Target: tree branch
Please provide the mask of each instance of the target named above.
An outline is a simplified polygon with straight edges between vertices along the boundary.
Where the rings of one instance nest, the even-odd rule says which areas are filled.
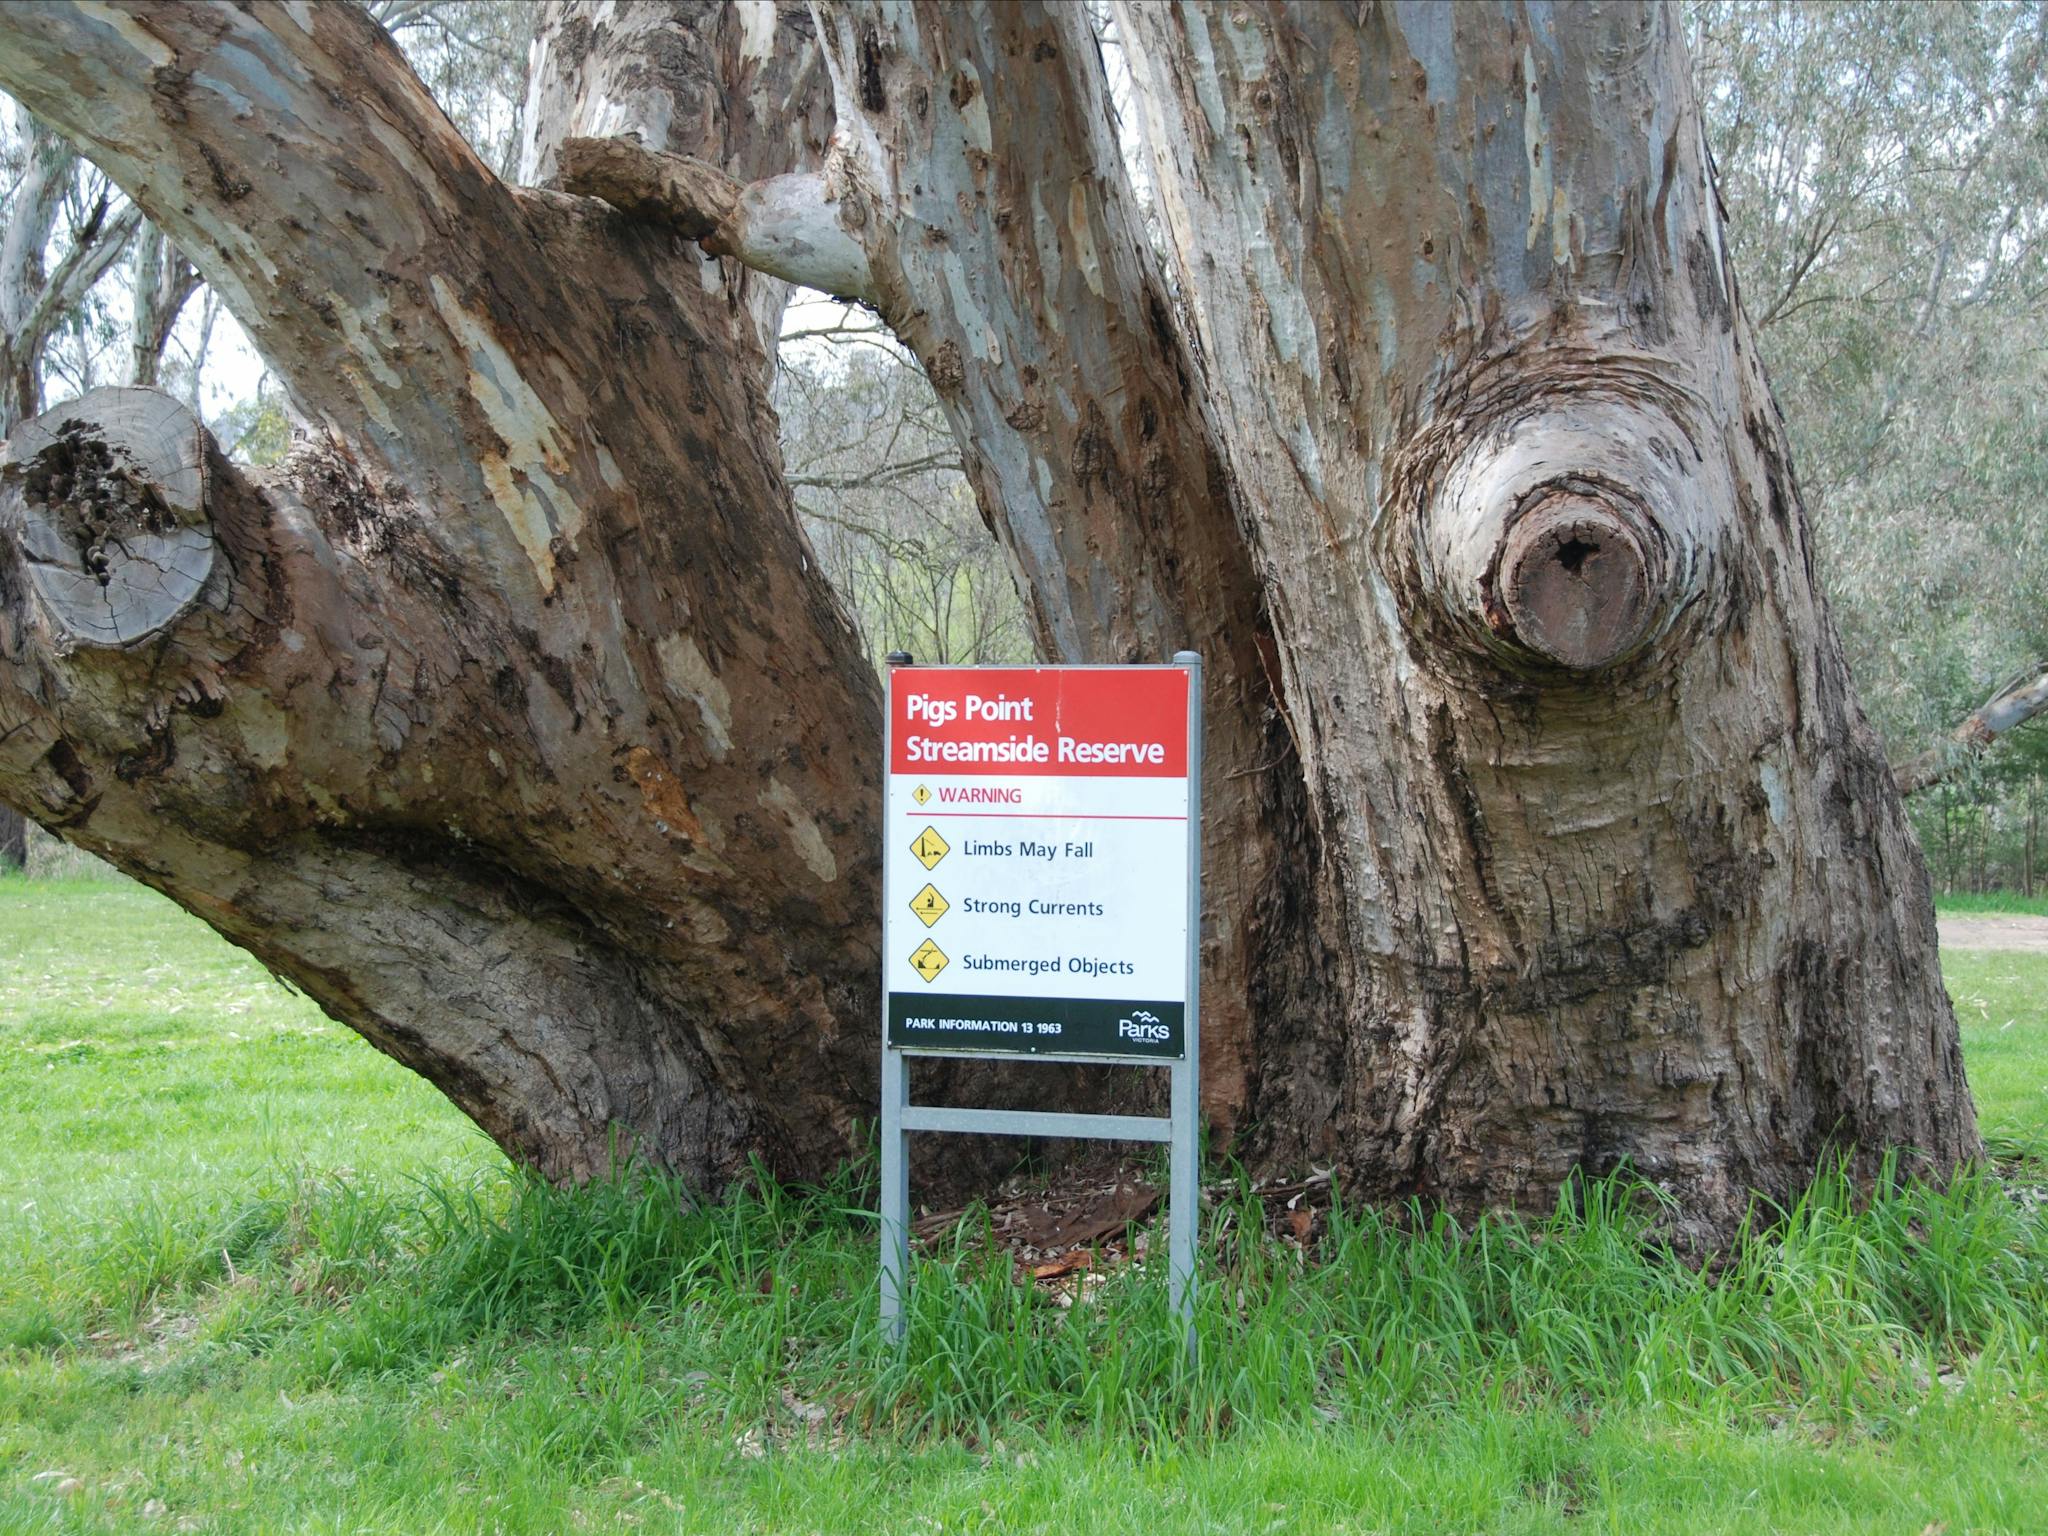
[[[2043,662],[2014,675],[1952,732],[1949,741],[1894,768],[1901,794],[1910,795],[1940,784],[2011,731],[2048,712],[2048,662]]]
[[[0,237],[0,332],[17,348],[29,334],[27,318],[46,286],[41,263],[69,184],[76,155],[66,143],[34,119],[23,116],[28,132],[23,173],[10,193],[9,216]]]
[[[133,283],[135,317],[131,337],[131,384],[154,387],[158,380],[163,352],[184,305],[199,285],[198,273],[161,231],[152,226],[143,230],[137,244]],[[202,359],[194,356],[195,373]]]
[[[627,138],[634,148],[686,156],[717,166],[741,185],[820,167],[833,129],[833,95],[822,68],[812,17],[796,0],[770,5],[636,5],[612,7],[594,36],[589,6],[580,0],[550,0],[538,13],[524,109],[520,180],[531,186],[558,186],[562,141],[579,136]],[[770,380],[789,285],[736,262],[705,264],[693,251],[694,281],[718,287],[751,324],[765,383]],[[611,69],[601,60],[662,60],[661,66]]]
[[[883,464],[871,470],[843,475],[809,475],[793,474],[786,477],[790,487],[841,491],[886,484],[937,469],[961,470],[961,462],[956,452],[937,452],[902,461]]]
[[[558,147],[558,178],[565,191],[600,198],[623,212],[664,223],[689,240],[704,241],[732,222],[742,185],[719,168],[693,157],[646,149],[634,140],[623,138],[568,137]]]
[[[102,389],[19,426],[7,442],[8,463],[0,477],[0,528],[19,542],[22,563],[62,651],[78,645],[124,647],[138,644],[169,628],[197,600],[212,572],[215,544],[206,507],[207,444],[196,417],[169,396],[146,390]]]
[[[600,198],[630,215],[662,223],[716,255],[732,257],[751,269],[851,299],[873,298],[868,255],[856,233],[865,220],[864,206],[857,201],[841,204],[847,187],[842,163],[823,172],[783,174],[743,185],[715,167],[691,157],[650,150],[629,139],[568,138],[559,146],[558,175],[565,190]]]
[[[1218,770],[1272,756],[1272,732],[1286,729],[1269,612],[1211,431],[1200,368],[1156,263],[1112,123],[1108,74],[1085,6],[1021,0],[907,6],[868,0],[815,0],[819,37],[834,85],[837,125],[822,177],[837,226],[865,250],[864,295],[926,371],[960,449],[965,474],[1017,577],[1040,655],[1058,661],[1122,661],[1199,650],[1215,695],[1235,702],[1215,715],[1208,748]],[[1205,792],[1204,867],[1218,908],[1261,906],[1302,861],[1251,790],[1215,778]],[[1205,993],[1205,1098],[1225,1128],[1248,1066],[1253,1010],[1243,978],[1296,963],[1280,953],[1314,930],[1306,921],[1254,959],[1265,937],[1237,927],[1203,957],[1218,985]]]
[[[392,467],[443,457],[457,441],[474,460],[479,420],[449,406],[471,394],[470,374],[488,323],[462,312],[466,296],[489,286],[511,307],[545,308],[546,289],[517,279],[535,266],[519,205],[462,140],[380,28],[355,5],[226,7],[138,1],[107,7],[39,0],[0,7],[0,85],[79,145],[187,255],[217,289],[309,413],[348,435],[363,434]]]
[[[101,209],[65,252],[24,321],[23,330],[28,335],[41,335],[56,324],[58,317],[77,307],[96,283],[121,256],[141,221],[141,210],[130,202],[109,218]]]

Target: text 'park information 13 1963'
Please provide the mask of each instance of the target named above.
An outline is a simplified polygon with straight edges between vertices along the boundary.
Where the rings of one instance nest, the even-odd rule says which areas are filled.
[[[885,927],[888,1044],[899,1048],[1177,1058],[1185,1053],[1189,926],[1189,676],[1181,667],[964,669],[899,667],[890,674]]]

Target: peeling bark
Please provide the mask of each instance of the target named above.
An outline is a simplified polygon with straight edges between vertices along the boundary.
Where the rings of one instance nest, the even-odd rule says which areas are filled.
[[[1294,1017],[1320,1003],[1311,872],[1291,747],[1267,666],[1273,642],[1231,500],[1190,385],[1194,365],[1168,318],[1169,300],[1145,243],[1107,124],[1100,56],[1080,10],[1027,4],[933,8],[832,5],[820,12],[841,127],[819,171],[739,184],[714,168],[617,139],[565,141],[558,162],[563,183],[766,272],[877,305],[934,379],[986,517],[1011,554],[1048,659],[1082,662],[1156,659],[1191,646],[1204,653],[1213,695],[1205,803],[1205,1109],[1225,1135],[1254,1110],[1254,1010]]]
[[[1372,1188],[1437,1194],[1460,1206],[1541,1203],[1571,1171],[1629,1164],[1672,1191],[1688,1235],[1725,1232],[1752,1188],[1786,1195],[1827,1147],[1914,1146],[1939,1167],[1976,1152],[1975,1126],[1935,954],[1928,882],[1819,597],[1784,438],[1729,272],[1674,10],[1631,6],[1340,6],[1122,7],[1160,194],[1231,472],[1250,501],[1306,771],[1364,975],[1345,1003],[1332,1138]],[[1296,1071],[1329,1071],[1328,1049],[1301,1056]]]
[[[1323,1010],[1332,980],[1316,916],[1316,859],[1276,672],[1271,621],[1195,382],[1197,365],[1176,325],[1111,133],[1103,63],[1081,6],[1032,4],[888,5],[834,0],[817,8],[840,119],[836,147],[821,175],[844,236],[863,245],[869,299],[924,365],[953,429],[983,514],[1009,554],[1046,658],[1066,662],[1158,661],[1190,647],[1204,655],[1207,689],[1202,950],[1205,1106],[1220,1147],[1246,1122],[1273,1114],[1277,1098],[1261,1092],[1260,1029],[1297,1030]]]
[[[563,152],[573,140],[624,140],[650,152],[689,159],[741,183],[804,172],[821,165],[832,128],[832,93],[823,72],[810,10],[796,0],[749,0],[744,4],[638,4],[605,10],[552,0],[540,9],[529,75],[520,179],[531,185],[561,185]],[[719,288],[734,314],[744,316],[764,368],[771,370],[788,287],[732,261],[708,262],[698,281]]]

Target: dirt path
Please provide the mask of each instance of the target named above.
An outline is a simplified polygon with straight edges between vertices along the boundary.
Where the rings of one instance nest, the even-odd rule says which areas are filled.
[[[1938,917],[1940,944],[1945,949],[1976,949],[2048,954],[2048,917],[2029,915],[1979,914],[1975,915],[1942,915]]]

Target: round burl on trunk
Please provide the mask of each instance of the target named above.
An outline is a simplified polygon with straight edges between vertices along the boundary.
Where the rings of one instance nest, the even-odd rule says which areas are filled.
[[[31,585],[54,629],[81,645],[127,647],[162,631],[190,607],[213,569],[214,543],[204,508],[205,474],[201,424],[182,403],[154,389],[100,388],[19,425],[10,439],[8,460],[0,477],[0,524],[15,529]]]

